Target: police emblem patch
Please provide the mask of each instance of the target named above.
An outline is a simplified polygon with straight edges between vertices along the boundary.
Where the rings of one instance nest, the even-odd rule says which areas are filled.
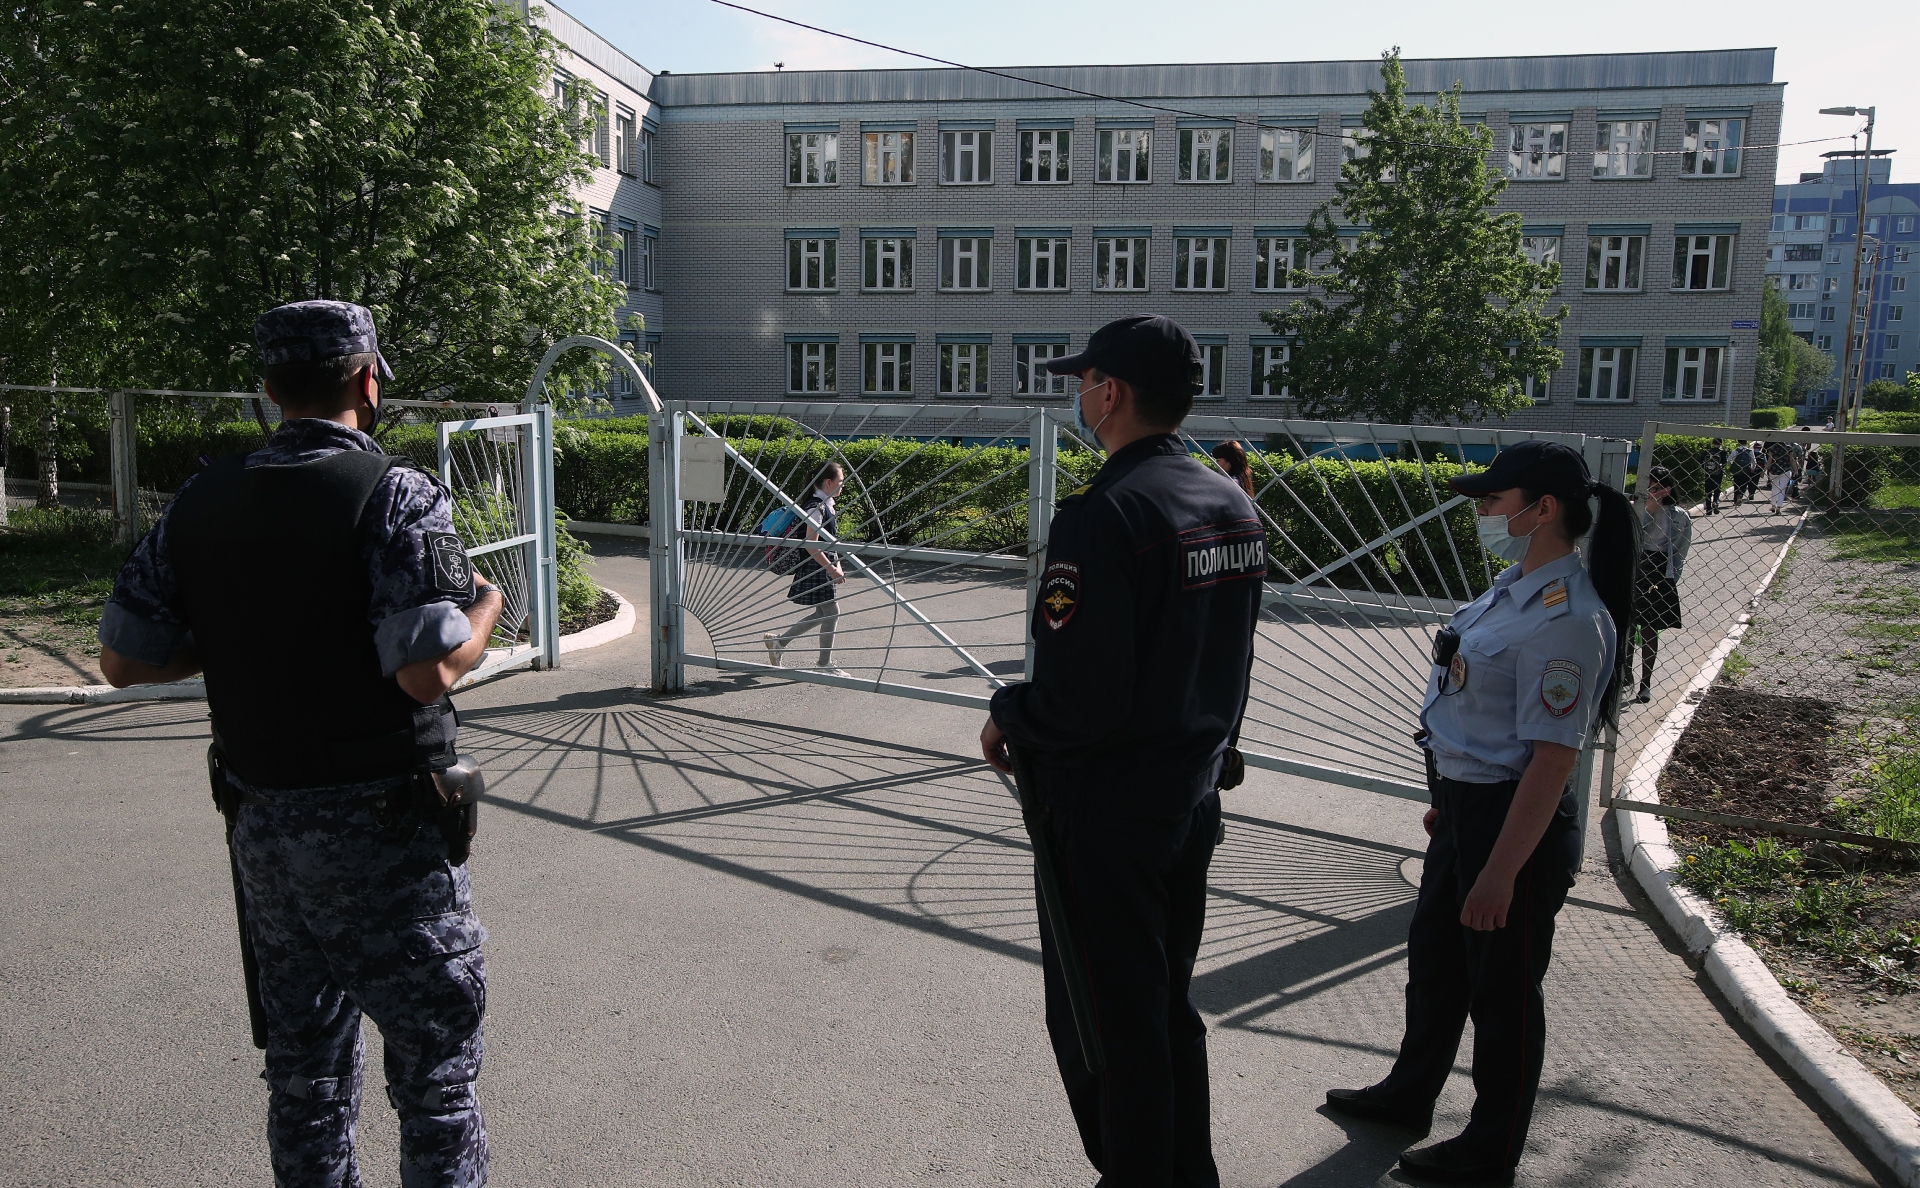
[[[1466,687],[1469,675],[1469,665],[1464,651],[1458,651],[1450,660],[1447,674],[1449,687],[1444,691],[1448,694],[1458,693]]]
[[[470,594],[474,586],[473,570],[465,549],[454,533],[428,532],[424,536],[435,589],[443,593],[456,594]]]
[[[1580,698],[1582,682],[1582,670],[1579,665],[1569,660],[1554,660],[1547,663],[1543,671],[1541,694],[1544,705],[1550,714],[1557,718],[1564,717],[1576,707]]]
[[[1039,592],[1038,605],[1043,618],[1050,629],[1057,630],[1065,626],[1075,613],[1081,593],[1079,587],[1081,572],[1078,566],[1068,562],[1056,562],[1049,565],[1043,574]]]

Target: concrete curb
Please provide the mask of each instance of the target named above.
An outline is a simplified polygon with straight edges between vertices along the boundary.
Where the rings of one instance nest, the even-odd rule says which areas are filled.
[[[185,681],[148,685],[137,685],[122,689],[101,685],[0,689],[0,704],[100,705],[131,702],[205,699],[205,683],[197,678]],[[562,654],[596,647],[632,633],[636,625],[636,613],[632,604],[614,591],[606,590],[620,602],[620,609],[612,620],[560,638],[559,645]]]
[[[1709,904],[1678,883],[1679,860],[1663,818],[1627,810],[1612,814],[1620,845],[1639,884],[1692,954],[1704,954],[1704,971],[1734,1008],[1865,1144],[1905,1188],[1920,1188],[1920,1118],[1787,994],[1755,951],[1735,934],[1723,930]],[[1752,604],[1713,652],[1634,763],[1619,799],[1658,804],[1657,780],[1706,693],[1750,625],[1751,610],[1774,580],[1805,519],[1804,515],[1753,596]]]

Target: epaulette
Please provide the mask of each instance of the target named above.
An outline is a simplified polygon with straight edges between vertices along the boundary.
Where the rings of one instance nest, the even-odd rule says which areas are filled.
[[[1568,601],[1569,595],[1565,578],[1555,578],[1543,587],[1542,598],[1542,607],[1550,609],[1561,605]]]

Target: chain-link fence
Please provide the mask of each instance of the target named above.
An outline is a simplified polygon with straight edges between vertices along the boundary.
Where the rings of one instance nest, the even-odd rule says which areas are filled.
[[[1834,842],[1872,838],[1920,843],[1920,480],[1920,436],[1719,429],[1651,424],[1642,443],[1636,482],[1644,536],[1637,576],[1639,626],[1633,641],[1633,678],[1623,716],[1666,714],[1673,729],[1684,728],[1658,789],[1668,814],[1694,822],[1674,829],[1712,841],[1775,834]]]

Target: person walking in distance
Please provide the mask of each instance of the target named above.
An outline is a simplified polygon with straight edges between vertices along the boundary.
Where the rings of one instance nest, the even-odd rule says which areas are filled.
[[[1673,499],[1673,478],[1667,467],[1653,466],[1649,472],[1644,509],[1641,513],[1641,547],[1636,570],[1636,627],[1641,655],[1641,675],[1635,702],[1644,703],[1651,701],[1651,682],[1658,655],[1659,631],[1683,627],[1677,586],[1686,565],[1692,538],[1691,518],[1686,508]]]
[[[1701,466],[1705,489],[1703,504],[1704,515],[1718,514],[1726,478],[1726,472],[1730,455],[1722,440],[1710,439],[1708,447],[1701,456]]]
[[[1211,451],[1211,455],[1219,465],[1223,473],[1238,484],[1251,500],[1256,497],[1252,471],[1246,451],[1238,441],[1228,440],[1220,443]]]
[[[1109,453],[1095,477],[1060,500],[1029,625],[1034,645],[1033,679],[996,690],[979,741],[988,764],[1008,773],[1017,749],[1041,807],[1044,844],[1087,989],[1088,1046],[1104,1052],[1104,1073],[1089,1070],[1045,893],[1039,915],[1047,1030],[1084,1150],[1104,1186],[1215,1188],[1221,1181],[1212,1151],[1205,1025],[1188,992],[1204,925],[1208,867],[1221,835],[1220,788],[1234,784],[1265,568],[1265,532],[1244,489],[1190,456],[1177,431],[1192,405],[1202,368],[1198,344],[1177,322],[1151,315],[1124,318],[1095,330],[1082,353],[1048,363],[1051,372],[1079,376],[1076,404],[1082,440]]]
[[[1462,1134],[1400,1155],[1400,1171],[1415,1182],[1510,1184],[1524,1149],[1546,1052],[1543,984],[1559,912],[1580,862],[1579,802],[1571,784],[1576,758],[1598,722],[1610,720],[1622,676],[1614,654],[1631,627],[1635,513],[1624,495],[1591,479],[1581,455],[1564,445],[1535,440],[1499,452],[1487,470],[1450,479],[1454,491],[1476,499],[1479,537],[1488,552],[1513,562],[1436,637],[1421,718],[1432,806],[1422,821],[1430,837],[1407,943],[1406,1028],[1387,1078],[1367,1088],[1328,1090],[1327,1109],[1424,1134],[1431,1128],[1434,1104],[1451,1076],[1466,1020],[1474,1023],[1472,1070],[1475,1100]],[[1575,544],[1590,534],[1584,562]]]
[[[1766,465],[1771,492],[1770,514],[1778,514],[1783,510],[1794,476],[1796,461],[1792,447],[1784,441],[1774,440],[1766,443],[1764,447]]]
[[[216,804],[225,819],[256,1045],[265,1049],[268,1151],[279,1188],[353,1188],[361,1183],[354,1141],[364,1073],[362,1013],[375,1020],[385,1047],[386,1098],[398,1112],[402,1188],[471,1188],[487,1181],[490,1144],[476,1093],[487,977],[467,861],[480,791],[479,770],[455,751],[456,720],[447,693],[481,658],[504,605],[500,592],[476,574],[454,529],[452,495],[432,473],[384,454],[372,438],[389,372],[368,309],[339,301],[305,301],[270,309],[255,324],[266,393],[285,416],[263,449],[214,461],[187,482],[123,565],[99,626],[102,671],[114,686],[174,680],[203,670],[213,738],[208,761]]]
[[[832,665],[832,652],[839,613],[836,588],[847,580],[836,551],[810,543],[806,547],[808,558],[797,567],[786,596],[789,602],[811,609],[782,633],[767,632],[763,637],[771,665],[782,666],[785,649],[809,630],[819,630],[817,670],[833,675],[849,675]],[[845,483],[845,469],[837,462],[829,461],[821,468],[800,505],[807,541],[838,540],[839,530],[835,501]]]
[[[1732,502],[1736,508],[1746,499],[1756,495],[1762,461],[1760,443],[1741,441],[1732,456],[1733,485]]]

